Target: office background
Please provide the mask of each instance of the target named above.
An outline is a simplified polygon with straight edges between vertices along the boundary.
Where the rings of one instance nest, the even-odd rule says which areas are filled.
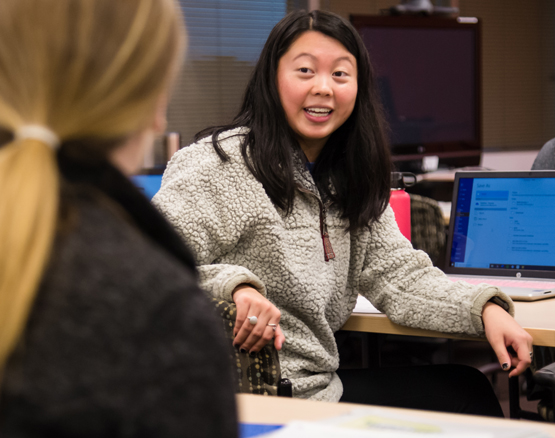
[[[550,138],[555,137],[555,2],[551,0],[460,0],[452,3],[459,7],[461,16],[476,16],[482,21],[482,93],[483,147],[485,152],[506,151],[536,151]],[[289,11],[318,4],[321,9],[332,11],[348,18],[350,14],[375,14],[397,4],[394,0],[180,0],[185,14],[190,44],[185,66],[175,88],[168,117],[170,131],[181,132],[183,144],[189,144],[196,132],[210,125],[229,122],[238,108],[245,85],[267,36],[274,25]],[[435,0],[434,5],[450,4],[448,0]]]

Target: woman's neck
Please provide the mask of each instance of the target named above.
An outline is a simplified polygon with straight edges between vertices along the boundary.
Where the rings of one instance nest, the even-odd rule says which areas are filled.
[[[304,140],[299,139],[299,144],[308,161],[311,162],[315,162],[322,150],[328,138],[308,142]]]

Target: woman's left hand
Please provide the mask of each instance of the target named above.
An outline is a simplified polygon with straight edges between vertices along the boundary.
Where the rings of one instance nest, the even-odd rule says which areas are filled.
[[[532,359],[532,337],[516,322],[512,316],[499,306],[493,303],[487,302],[482,311],[482,318],[486,336],[489,342],[496,354],[500,364],[505,371],[513,367],[515,368],[510,372],[509,377],[513,377],[522,374],[529,366]],[[506,347],[512,347],[516,354],[516,357],[511,355]]]

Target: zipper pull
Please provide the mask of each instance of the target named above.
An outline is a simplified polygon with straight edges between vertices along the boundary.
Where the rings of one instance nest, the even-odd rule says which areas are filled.
[[[323,240],[324,249],[325,261],[328,261],[335,258],[335,255],[327,232],[324,232],[322,236]]]

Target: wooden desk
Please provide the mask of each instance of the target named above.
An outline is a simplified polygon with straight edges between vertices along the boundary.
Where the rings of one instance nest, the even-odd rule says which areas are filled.
[[[555,347],[555,298],[533,302],[515,302],[515,320],[533,337],[534,345]],[[344,330],[364,332],[416,336],[448,338],[456,339],[485,340],[484,338],[477,338],[464,335],[455,335],[427,330],[411,328],[399,325],[392,322],[383,314],[353,314],[342,328]]]
[[[243,423],[277,425],[284,424],[296,420],[303,420],[308,421],[319,420],[347,413],[354,409],[368,406],[344,403],[331,403],[311,401],[291,398],[275,397],[247,394],[237,394],[239,421]],[[382,409],[398,413],[408,413],[419,416],[423,419],[429,419],[439,421],[454,421],[469,424],[480,424],[493,426],[528,427],[539,428],[555,438],[555,424],[544,423],[519,420],[497,419],[477,416],[454,414],[447,414],[434,412],[380,407]]]

